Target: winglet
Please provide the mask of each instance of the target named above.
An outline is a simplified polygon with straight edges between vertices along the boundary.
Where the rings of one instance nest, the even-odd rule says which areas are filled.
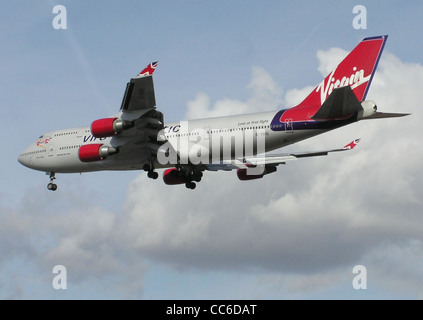
[[[359,143],[360,139],[356,139],[342,148],[344,149],[342,150],[350,150],[352,149]]]
[[[144,69],[138,74],[136,78],[139,78],[147,76],[151,76],[154,72],[158,64],[158,61],[150,63],[150,64]]]

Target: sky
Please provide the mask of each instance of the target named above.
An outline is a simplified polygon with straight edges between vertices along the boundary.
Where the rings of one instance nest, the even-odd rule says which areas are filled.
[[[360,1],[182,1],[19,1],[1,1],[0,6],[0,57],[1,65],[0,92],[3,144],[1,162],[0,199],[0,299],[366,299],[421,299],[423,295],[423,173],[421,169],[423,129],[420,125],[423,75],[423,44],[418,33],[422,28],[423,3],[419,1]],[[357,138],[362,140],[354,151],[292,162],[259,180],[247,182],[238,181],[235,172],[206,172],[195,190],[165,185],[161,178],[153,181],[140,171],[57,174],[58,191],[47,191],[48,175],[19,165],[17,156],[43,133],[58,129],[90,125],[92,121],[118,112],[127,81],[152,61],[160,61],[154,76],[157,107],[169,122],[196,118],[284,109],[299,103],[364,37],[390,35],[367,97],[377,103],[379,111],[413,113],[405,118],[362,121],[289,146],[282,151],[307,151],[338,148]],[[66,267],[66,289],[55,289],[53,268],[59,265]],[[356,29],[353,24],[356,4],[366,8],[366,29]],[[66,29],[54,29],[55,5],[66,7]],[[365,266],[366,289],[355,289],[353,283],[361,273],[352,273],[355,266]]]

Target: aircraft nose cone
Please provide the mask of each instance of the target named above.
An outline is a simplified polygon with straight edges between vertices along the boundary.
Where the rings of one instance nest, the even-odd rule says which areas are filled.
[[[24,157],[23,154],[21,154],[17,157],[19,158],[17,159],[20,164],[25,165],[26,162]]]
[[[18,162],[24,166],[29,167],[31,160],[29,156],[24,153],[26,152],[21,153],[18,157]]]

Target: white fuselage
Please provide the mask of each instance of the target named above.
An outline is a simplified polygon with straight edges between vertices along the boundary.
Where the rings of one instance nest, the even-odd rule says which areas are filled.
[[[295,123],[281,130],[271,128],[276,112],[271,112],[240,115],[166,123],[163,132],[163,140],[167,140],[164,147],[168,144],[179,154],[179,161],[196,162],[195,164],[209,163],[213,161],[228,160],[270,151],[299,141],[324,132],[331,129],[308,129],[295,130]],[[82,162],[78,156],[78,151],[81,146],[95,143],[113,147],[124,145],[126,141],[133,140],[133,136],[118,135],[105,138],[94,138],[89,127],[75,128],[55,131],[43,134],[39,139],[28,147],[18,158],[19,162],[30,168],[46,172],[67,173],[72,173],[105,170],[137,170],[142,169],[144,162],[139,160],[143,158],[143,154],[139,154],[136,144],[125,151],[95,162]],[[166,168],[175,167],[176,163],[163,161],[158,156],[154,164],[154,168]],[[172,158],[164,156],[165,160]]]

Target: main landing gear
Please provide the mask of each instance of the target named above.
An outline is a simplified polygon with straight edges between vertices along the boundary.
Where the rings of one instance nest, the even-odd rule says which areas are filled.
[[[182,176],[184,176],[186,181],[185,184],[186,188],[193,190],[196,188],[196,183],[194,182],[200,182],[203,176],[203,172],[199,171],[190,170],[183,173],[182,168],[179,168],[179,172],[180,172]]]
[[[186,188],[194,190],[196,187],[196,183],[192,181],[187,181],[185,184]]]
[[[56,173],[52,172],[50,174],[50,182],[47,186],[47,189],[52,191],[56,191],[57,189],[57,185],[52,182],[57,178],[55,178],[55,174]]]
[[[149,164],[145,164],[143,167],[143,170],[147,172],[147,176],[152,179],[157,179],[159,175],[158,173],[154,171],[154,167],[153,166]]]

